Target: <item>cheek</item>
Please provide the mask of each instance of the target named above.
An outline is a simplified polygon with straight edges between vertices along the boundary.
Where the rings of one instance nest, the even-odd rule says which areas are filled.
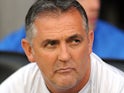
[[[43,74],[44,74],[48,77],[52,76],[53,75],[53,71],[54,65],[56,61],[56,57],[55,53],[41,52],[39,53],[38,51],[36,55],[35,54],[36,62],[38,65]]]
[[[79,49],[75,50],[72,51],[74,52],[73,55],[74,53],[73,58],[75,59],[73,59],[76,63],[78,66],[78,67],[82,69],[82,66],[86,66],[84,65],[89,61],[89,57],[90,55],[88,46],[84,46],[82,45]]]
[[[85,51],[83,52],[84,51],[80,52],[79,53],[76,58],[78,60],[79,64],[79,66],[84,66],[85,64],[88,60],[88,50],[86,53]]]
[[[79,76],[83,78],[84,77],[86,73],[90,62],[89,61],[90,56],[89,58],[89,56],[88,49],[79,49],[81,50],[77,53],[75,53],[75,59],[74,59],[76,63],[75,62],[76,65],[77,71],[79,75]]]
[[[83,46],[82,44],[79,49],[78,47],[78,49],[74,51],[76,53],[72,53],[75,55],[76,59],[78,59],[82,60],[86,58],[87,55],[88,57],[89,53],[89,47],[87,42],[85,45],[85,42]]]

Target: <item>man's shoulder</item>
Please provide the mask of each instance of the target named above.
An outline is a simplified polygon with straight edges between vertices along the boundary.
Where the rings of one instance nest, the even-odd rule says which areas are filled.
[[[106,73],[106,72],[114,75],[118,77],[118,76],[122,77],[123,80],[124,78],[124,72],[119,69],[116,67],[111,65],[104,61],[98,56],[94,53],[92,53],[91,56],[91,62],[93,66],[94,64],[93,68],[96,67],[102,71]],[[96,69],[96,71],[97,71],[97,70]]]
[[[8,93],[8,92],[5,91],[9,91],[9,93],[22,93],[25,91],[25,93],[31,93],[33,90],[33,93],[37,93],[37,91],[41,93],[48,93],[48,91],[46,87],[44,82],[43,77],[36,63],[30,63],[21,68],[13,74],[0,85],[0,90],[3,91],[3,93],[5,93],[5,92]],[[18,86],[19,84],[19,88]]]
[[[106,22],[99,20],[97,21],[99,22],[97,22],[95,31],[94,36],[93,51],[101,57],[104,58],[110,58],[119,59],[123,59],[124,57],[123,53],[124,49],[123,46],[124,48],[124,42],[123,44],[124,38],[124,31],[120,30],[122,29],[117,28],[114,26]],[[117,50],[118,49],[120,50]]]
[[[98,20],[96,23],[96,26],[95,31],[98,32],[98,31],[102,33],[103,31],[105,33],[106,31],[107,34],[113,32],[113,33],[124,34],[124,30],[123,30],[112,24],[108,22],[102,20]]]
[[[105,91],[101,93],[121,93],[120,91],[124,90],[124,72],[123,72],[116,68],[108,64],[100,59],[97,55],[93,54],[91,56],[92,63],[91,61],[92,67],[91,72],[92,76],[91,77],[93,78],[91,78],[93,86],[95,87],[93,88],[97,88],[94,90],[97,90],[98,85],[99,86],[98,90],[103,91],[101,90]]]

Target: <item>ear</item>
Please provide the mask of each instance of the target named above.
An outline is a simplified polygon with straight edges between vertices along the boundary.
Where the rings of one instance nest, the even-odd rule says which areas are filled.
[[[22,42],[22,46],[26,55],[27,56],[29,61],[31,62],[35,62],[33,54],[33,51],[31,46],[28,40],[24,39],[23,38],[21,44]]]
[[[89,45],[89,53],[93,52],[92,51],[92,49],[94,38],[94,30],[93,32],[92,30],[88,32]]]

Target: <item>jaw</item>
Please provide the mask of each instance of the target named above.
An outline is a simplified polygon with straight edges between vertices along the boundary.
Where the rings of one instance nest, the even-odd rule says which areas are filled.
[[[57,84],[54,82],[51,83],[51,81],[46,81],[47,83],[46,82],[48,89],[49,87],[49,91],[50,89],[52,93],[77,93],[78,92],[85,86],[89,79],[90,75],[90,65],[88,65],[88,66],[85,73],[84,77],[77,80],[77,78],[71,78],[74,77],[74,76],[71,71],[71,73],[60,73],[56,76],[58,77],[62,77],[57,80],[59,81],[55,81],[60,83]],[[80,77],[79,74],[78,76]],[[70,74],[72,75],[69,75]]]

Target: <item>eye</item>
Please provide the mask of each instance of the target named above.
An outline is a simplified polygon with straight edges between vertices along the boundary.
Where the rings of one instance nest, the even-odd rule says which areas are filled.
[[[78,45],[81,41],[79,39],[75,39],[73,40],[72,40],[71,44],[74,45]]]
[[[67,40],[67,41],[70,46],[70,47],[77,46],[81,44],[83,40],[83,36],[79,34],[77,34],[70,36]]]
[[[49,41],[43,46],[46,48],[55,48],[57,46],[57,42],[55,41]]]

